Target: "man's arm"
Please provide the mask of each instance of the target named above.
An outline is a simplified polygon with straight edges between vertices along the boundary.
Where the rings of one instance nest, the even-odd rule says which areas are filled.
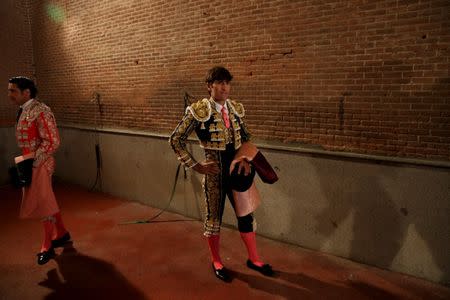
[[[193,157],[191,153],[187,150],[186,145],[186,140],[195,128],[199,123],[192,114],[190,110],[187,110],[183,118],[174,131],[170,137],[169,141],[171,146],[178,158],[181,163],[189,168],[191,168],[195,171],[202,174],[216,174],[220,172],[217,162],[213,161],[207,161],[197,162]]]
[[[169,142],[179,161],[184,165],[189,168],[191,168],[197,164],[197,161],[193,158],[192,154],[188,151],[186,145],[186,141],[189,136],[198,124],[198,122],[193,116],[191,112],[187,110],[183,118],[178,125],[170,137]]]
[[[241,137],[241,141],[242,143],[249,142],[251,140],[251,136],[250,132],[249,132],[246,124],[244,119],[241,119],[242,123],[241,121],[240,127],[241,127],[240,131]]]
[[[40,113],[36,119],[39,135],[41,142],[38,147],[35,153],[34,158],[35,156],[34,166],[36,167],[42,164],[50,156],[56,151],[60,144],[60,140],[59,133],[57,128],[55,119],[52,112],[48,109]]]

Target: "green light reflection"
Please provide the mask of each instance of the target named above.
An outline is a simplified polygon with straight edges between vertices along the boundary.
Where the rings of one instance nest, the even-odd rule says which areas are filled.
[[[63,9],[58,5],[52,3],[48,3],[46,6],[46,10],[48,15],[53,22],[58,23],[62,23],[65,19],[65,13]]]

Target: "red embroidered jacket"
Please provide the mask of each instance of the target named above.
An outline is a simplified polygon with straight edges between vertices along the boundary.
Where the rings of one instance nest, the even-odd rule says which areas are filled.
[[[27,154],[31,152],[35,152],[35,156],[34,167],[37,167],[44,163],[49,172],[53,174],[54,166],[54,159],[52,155],[60,145],[60,139],[54,116],[49,107],[42,103],[36,100],[32,100],[32,102],[24,108],[16,126],[16,137],[17,143],[22,152],[23,155]]]

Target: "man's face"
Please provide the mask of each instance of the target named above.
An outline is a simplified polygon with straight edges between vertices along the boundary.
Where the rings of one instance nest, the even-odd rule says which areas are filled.
[[[208,89],[210,93],[213,98],[214,99],[218,101],[224,101],[228,98],[231,88],[230,82],[225,80],[221,80],[219,81],[217,80],[212,83],[208,84]]]
[[[9,83],[8,86],[8,96],[11,101],[18,105],[22,105],[23,104],[30,99],[30,90],[28,89],[24,89],[26,90],[22,91],[15,85],[17,84]]]

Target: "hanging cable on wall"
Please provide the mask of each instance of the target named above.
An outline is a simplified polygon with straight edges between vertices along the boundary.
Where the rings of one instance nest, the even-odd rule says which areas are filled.
[[[101,128],[102,126],[103,113],[100,94],[98,92],[94,91],[92,95],[91,103],[95,103],[97,108],[94,119],[94,136],[95,146],[96,168],[96,176],[94,184],[91,186],[90,191],[94,190],[97,187],[101,192],[102,188],[102,160],[100,143],[99,134],[99,124]],[[100,121],[97,120],[100,119]]]
[[[151,223],[156,221],[153,221],[157,218],[169,208],[174,196],[176,187],[178,182],[179,173],[182,166],[181,163],[178,163],[176,171],[175,176],[170,195],[169,196],[168,202],[164,208],[162,209],[157,213],[151,217],[147,219],[141,220],[136,220],[124,222],[119,223],[119,225],[142,224],[146,224]],[[184,110],[182,111],[185,111],[188,106],[192,103],[190,99],[195,99],[194,97],[187,92],[185,92],[184,95],[183,99],[184,103]],[[187,177],[186,170],[183,166],[184,174],[184,178],[186,181]],[[177,220],[175,221],[179,221],[181,220]],[[187,221],[189,220],[185,220],[183,221]]]

